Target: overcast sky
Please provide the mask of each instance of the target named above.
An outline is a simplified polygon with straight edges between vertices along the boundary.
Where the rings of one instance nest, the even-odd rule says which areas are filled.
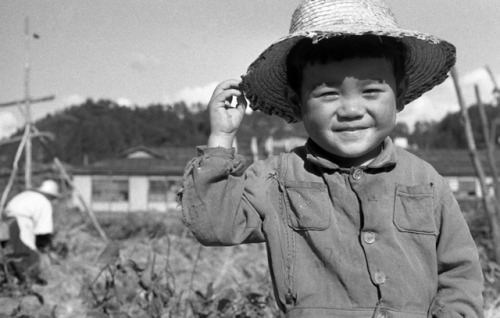
[[[165,103],[184,100],[189,104],[198,101],[207,102],[216,83],[228,78],[236,78],[245,73],[247,67],[267,46],[287,33],[291,15],[300,0],[276,1],[272,0],[63,0],[1,0],[0,5],[0,103],[24,98],[24,66],[28,56],[24,32],[25,18],[29,17],[31,32],[38,35],[39,39],[32,39],[29,53],[31,69],[30,93],[33,98],[55,95],[55,101],[35,104],[32,108],[35,119],[68,106],[80,103],[86,99],[111,99],[122,105],[146,106],[153,103]],[[483,66],[488,65],[500,82],[500,3],[496,0],[388,0],[401,27],[433,34],[456,44],[458,52],[457,69],[460,75],[467,103],[474,103],[473,85],[479,84],[484,102],[492,100],[491,92],[493,86]],[[418,120],[439,119],[448,112],[459,110],[452,84],[449,80],[406,107],[399,117],[410,124]],[[17,107],[0,108],[0,137],[10,132],[24,122]]]

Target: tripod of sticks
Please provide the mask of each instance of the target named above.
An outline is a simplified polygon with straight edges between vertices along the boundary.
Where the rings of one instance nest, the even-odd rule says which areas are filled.
[[[19,169],[19,161],[27,143],[30,138],[38,138],[42,145],[51,155],[54,166],[59,172],[61,176],[76,197],[93,224],[100,236],[104,241],[108,241],[108,238],[98,222],[92,209],[88,206],[80,193],[79,193],[66,169],[57,156],[52,155],[52,152],[48,142],[50,134],[40,132],[34,125],[27,123],[24,128],[24,132],[16,152],[8,182],[2,194],[0,201],[0,218],[6,205],[8,196],[12,188]],[[26,155],[32,155],[27,153]]]

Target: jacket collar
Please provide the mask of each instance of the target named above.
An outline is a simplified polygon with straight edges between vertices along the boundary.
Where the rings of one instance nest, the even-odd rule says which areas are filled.
[[[306,156],[307,160],[321,169],[333,170],[350,171],[352,168],[344,168],[339,166],[334,160],[335,160],[332,155],[323,149],[310,139],[308,139],[305,146],[307,155]],[[391,138],[388,137],[384,140],[381,153],[372,161],[366,166],[360,167],[366,169],[380,169],[395,165],[397,161],[396,147],[393,143]]]

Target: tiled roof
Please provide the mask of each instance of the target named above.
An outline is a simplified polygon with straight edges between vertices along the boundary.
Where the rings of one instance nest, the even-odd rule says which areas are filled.
[[[409,149],[409,151],[415,154],[419,157],[428,162],[443,176],[475,176],[475,169],[470,152],[466,149],[442,149],[420,150],[413,150]],[[486,151],[483,150],[479,152],[481,159],[482,165],[486,175],[492,175],[491,170]],[[500,150],[497,150],[494,156],[496,160],[496,165],[500,170]]]
[[[120,158],[125,158],[137,152],[144,152],[155,158],[160,158],[164,157],[161,150],[159,150],[160,148],[147,147],[142,145],[140,145],[127,149],[120,154]],[[188,151],[193,147],[188,147],[190,148],[182,148]]]
[[[180,148],[175,147],[161,150],[161,152],[156,149],[149,149],[160,155],[149,158],[129,158],[122,156],[119,158],[100,161],[87,166],[81,166],[73,169],[72,173],[76,175],[86,174],[99,175],[182,175],[185,167],[189,160],[196,156],[196,147]],[[136,151],[147,151],[143,148],[136,148]],[[124,152],[125,156],[133,152]]]

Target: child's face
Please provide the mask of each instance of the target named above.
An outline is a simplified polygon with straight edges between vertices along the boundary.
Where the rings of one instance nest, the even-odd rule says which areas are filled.
[[[404,92],[404,86],[398,89],[392,63],[384,58],[354,58],[337,62],[331,62],[324,64],[308,64],[304,67],[301,90],[301,95],[298,101],[300,105],[300,117],[310,138],[325,150],[335,155],[347,159],[347,163],[354,165],[368,164],[380,151],[382,142],[388,136],[395,126],[396,116],[398,103],[402,103]]]

